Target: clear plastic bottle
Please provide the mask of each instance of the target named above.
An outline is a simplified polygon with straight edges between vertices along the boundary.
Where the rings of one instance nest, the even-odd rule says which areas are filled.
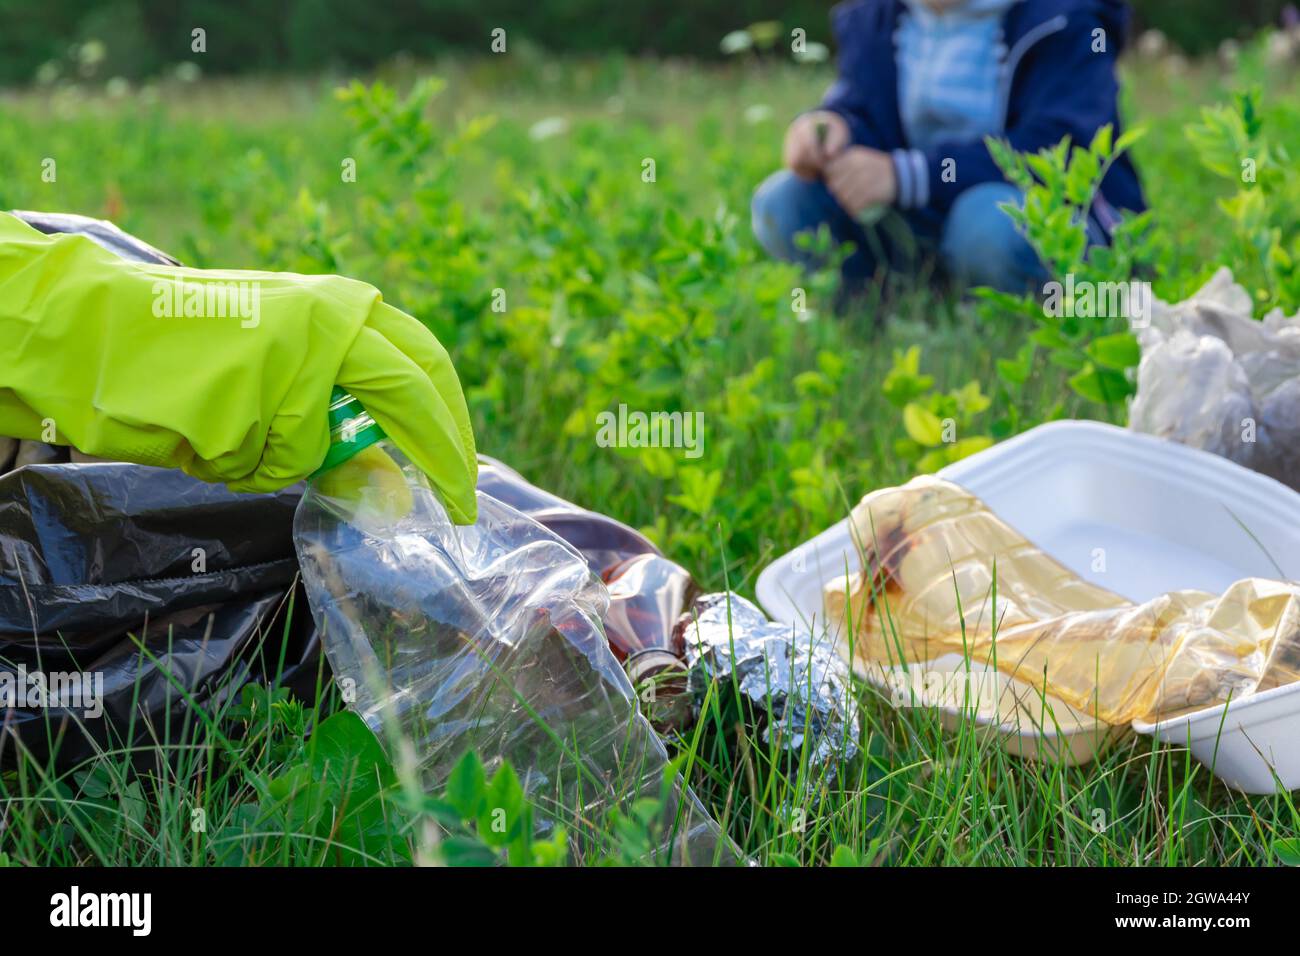
[[[737,852],[691,792],[675,780],[664,787],[667,751],[638,708],[631,684],[607,644],[601,624],[609,595],[578,552],[537,522],[480,491],[475,525],[455,527],[427,478],[394,447],[355,399],[337,388],[330,407],[331,447],[323,468],[310,480],[295,517],[295,543],[309,601],[330,663],[345,696],[391,751],[409,740],[426,790],[439,791],[457,760],[469,749],[480,755],[490,775],[502,760],[509,760],[537,809],[541,827],[565,826],[575,861],[591,861],[608,853],[606,812],[645,797],[664,797],[657,859],[664,862],[736,862]]]

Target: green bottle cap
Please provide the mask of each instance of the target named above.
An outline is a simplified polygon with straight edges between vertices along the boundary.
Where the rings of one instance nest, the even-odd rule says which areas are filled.
[[[374,420],[357,399],[337,384],[332,391],[328,413],[330,444],[325,459],[312,478],[348,460],[367,447],[387,436],[378,423]]]

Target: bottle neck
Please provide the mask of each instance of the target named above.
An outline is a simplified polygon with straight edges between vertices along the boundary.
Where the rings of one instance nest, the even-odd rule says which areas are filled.
[[[387,436],[380,425],[373,419],[360,402],[344,389],[336,385],[332,390],[328,412],[330,443],[325,459],[312,477],[336,467]]]

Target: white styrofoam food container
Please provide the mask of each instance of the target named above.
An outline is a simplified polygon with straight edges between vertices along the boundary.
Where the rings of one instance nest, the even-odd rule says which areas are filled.
[[[1011,755],[1032,760],[1053,760],[1068,766],[1089,762],[1103,748],[1123,735],[1127,728],[1110,727],[1029,686],[1006,677],[990,665],[966,659],[962,654],[948,653],[920,665],[912,664],[913,676],[958,679],[942,688],[937,701],[908,683],[908,667],[901,665],[890,667],[873,665],[862,676],[898,707],[911,706],[934,707],[945,729],[956,731],[961,724],[972,723],[982,739],[992,740]],[[1019,704],[1004,708],[1006,697],[1014,697]],[[914,674],[919,666],[925,674]],[[1011,717],[1000,716],[1010,709]]]
[[[1196,758],[1232,787],[1248,793],[1267,794],[1279,789],[1300,790],[1300,694],[1296,694],[1296,683],[1271,689],[1223,706],[1209,708],[1182,717],[1154,723],[1133,721],[1133,730],[1175,745],[1188,747]]]
[[[1016,530],[1085,579],[1139,603],[1171,590],[1194,588],[1217,594],[1245,576],[1300,581],[1300,494],[1275,481],[1212,454],[1117,427],[1093,422],[1063,421],[1042,425],[943,469],[938,475],[971,491]],[[1191,743],[1193,752],[1232,785],[1249,792],[1274,792],[1273,769],[1287,789],[1300,789],[1300,683],[1239,700],[1223,706],[1135,729],[1175,743]],[[860,569],[847,518],[774,561],[760,574],[756,587],[759,602],[777,622],[810,625],[825,618],[821,589],[829,579]]]

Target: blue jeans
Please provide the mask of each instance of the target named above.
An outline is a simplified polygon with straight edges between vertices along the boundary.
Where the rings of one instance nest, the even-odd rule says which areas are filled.
[[[939,263],[952,279],[964,286],[985,285],[1013,293],[1039,287],[1050,278],[1037,255],[999,204],[1022,200],[1018,188],[1000,181],[976,185],[960,194],[944,218],[929,210],[905,211],[900,216],[919,246],[936,250]],[[751,205],[754,236],[772,257],[811,266],[819,266],[818,255],[796,245],[795,237],[826,224],[835,243],[852,242],[855,250],[840,266],[847,287],[860,287],[882,267],[894,271],[916,271],[918,257],[906,254],[888,235],[889,230],[876,228],[876,240],[839,205],[821,181],[805,181],[785,169],[770,176],[756,191]],[[1095,224],[1089,222],[1090,239],[1097,240]]]

